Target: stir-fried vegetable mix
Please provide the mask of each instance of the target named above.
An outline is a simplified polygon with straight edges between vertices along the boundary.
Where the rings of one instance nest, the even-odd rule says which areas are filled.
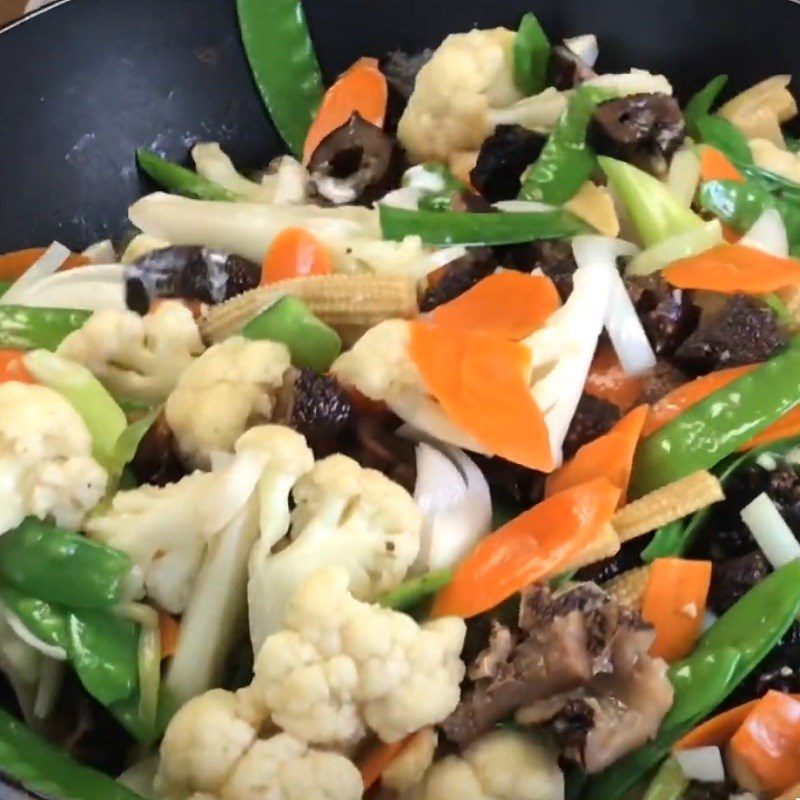
[[[27,789],[69,799],[240,800],[566,800],[784,800],[800,794],[800,149],[782,127],[798,114],[787,76],[775,76],[726,99],[727,76],[718,76],[682,105],[666,77],[638,69],[619,74],[598,73],[598,41],[589,34],[553,43],[531,12],[517,27],[454,33],[432,51],[363,56],[325,89],[300,2],[238,0],[243,44],[267,111],[293,155],[240,171],[215,142],[195,145],[192,170],[144,147],[131,156],[160,189],[131,206],[132,235],[73,255],[60,244],[0,256],[0,772]]]

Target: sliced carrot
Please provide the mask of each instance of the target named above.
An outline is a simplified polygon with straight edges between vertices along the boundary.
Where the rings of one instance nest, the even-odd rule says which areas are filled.
[[[676,661],[690,653],[701,631],[710,584],[712,565],[710,561],[697,561],[674,558],[663,558],[654,560],[649,573],[642,604],[642,617],[655,627],[656,637],[650,651],[652,655],[662,657],[668,661]]]
[[[383,127],[388,97],[388,88],[386,78],[380,70],[376,58],[361,58],[352,65],[326,92],[316,116],[309,129],[304,146],[303,163],[307,164],[317,147],[324,138],[348,121],[353,114],[357,113],[365,120],[378,127]]]
[[[800,406],[798,406],[785,414],[775,422],[759,434],[754,437],[742,447],[742,450],[748,450],[778,441],[784,439],[792,437],[800,436]]]
[[[706,145],[701,148],[700,161],[701,178],[703,182],[712,181],[721,181],[728,180],[743,183],[745,182],[743,175],[723,153],[715,148]]]
[[[728,743],[733,735],[741,726],[752,709],[756,706],[759,701],[755,700],[724,712],[705,721],[677,742],[672,749],[679,750],[685,750],[708,746],[722,747]]]
[[[485,278],[459,297],[435,309],[430,318],[437,326],[489,333],[513,340],[522,339],[540,327],[551,314],[560,307],[559,296],[551,280],[544,275],[532,275],[510,270],[504,270]]]
[[[731,227],[723,224],[722,229],[723,240],[730,244],[735,244],[740,241],[743,235]]]
[[[25,366],[22,359],[24,354],[21,351],[8,349],[0,349],[0,382],[5,382],[14,381],[33,384],[37,382]]]
[[[407,737],[398,741],[390,743],[380,742],[370,749],[359,763],[359,767],[365,791],[378,782],[385,771],[411,743],[417,734],[412,734]]]
[[[177,649],[179,638],[179,624],[175,618],[167,612],[160,610],[158,614],[161,655],[162,659],[168,658],[174,655]]]
[[[311,275],[325,275],[333,272],[332,259],[326,247],[310,233],[301,227],[286,228],[274,240],[263,261],[261,283],[266,284],[286,279]]]
[[[45,252],[45,248],[29,248],[0,255],[0,280],[7,281],[17,279],[39,259]],[[71,254],[59,269],[64,270],[84,265],[90,263],[89,259],[81,255]]]
[[[481,541],[476,548],[457,569],[451,583],[436,596],[431,614],[434,618],[452,615],[468,618],[493,608],[529,584],[547,577],[561,570],[594,541],[613,517],[620,495],[619,489],[605,479],[597,479],[552,496],[515,518]]]
[[[756,780],[760,788],[774,796],[800,781],[800,701],[789,695],[770,690],[752,709],[741,726],[731,739],[728,752],[729,760],[735,774],[741,770]]]
[[[595,355],[585,387],[585,391],[589,394],[617,405],[624,411],[629,410],[635,403],[641,392],[642,386],[642,380],[640,376],[634,376],[625,372],[620,363],[613,348],[609,346],[601,346]]]
[[[492,453],[527,467],[548,472],[554,467],[547,428],[541,411],[533,400],[529,387],[530,351],[523,345],[490,335],[443,328],[423,322],[412,322],[409,351],[426,387],[439,402],[452,420],[471,434]]]
[[[642,434],[645,438],[670,422],[686,410],[754,369],[756,365],[749,365],[714,372],[696,379],[679,387],[651,406]]]
[[[634,456],[649,409],[645,404],[631,411],[606,434],[582,446],[573,458],[559,469],[549,475],[546,481],[546,495],[549,496],[594,479],[604,477],[621,491],[620,501],[624,502],[631,474]]]
[[[662,274],[669,283],[679,288],[706,290],[729,294],[733,293],[762,294],[773,292],[788,286],[800,284],[800,260],[789,258],[781,258],[741,244],[730,244],[724,243],[692,257],[676,261],[665,269]]]

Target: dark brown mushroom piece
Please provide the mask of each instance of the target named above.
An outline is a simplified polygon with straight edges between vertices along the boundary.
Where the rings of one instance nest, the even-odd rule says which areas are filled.
[[[580,399],[564,440],[563,449],[564,459],[571,459],[579,449],[586,444],[609,432],[614,425],[621,419],[621,411],[619,407],[609,401],[584,393]]]
[[[308,164],[312,190],[318,197],[333,205],[352,204],[370,204],[398,185],[402,167],[400,151],[395,138],[380,128],[366,121],[355,112],[347,122],[324,138],[313,153]]]
[[[685,121],[678,103],[668,95],[660,93],[636,94],[598,104],[589,126],[589,141],[598,153],[629,162],[645,170],[658,174],[663,174],[673,154],[680,148],[686,137]]]
[[[494,271],[498,264],[491,250],[487,248],[475,248],[468,251],[467,254],[443,266],[437,273],[434,279],[423,293],[419,302],[420,311],[426,313],[445,303],[458,297]]]
[[[573,276],[577,268],[571,244],[562,240],[543,240],[523,244],[496,246],[493,250],[498,261],[502,267],[523,272],[531,272],[539,270],[552,280],[558,292],[562,302],[566,302],[573,290]]]
[[[557,45],[552,48],[550,60],[548,66],[548,83],[559,91],[568,91],[597,76],[597,74],[590,65],[585,62],[580,56],[565,45]]]
[[[413,92],[417,75],[422,67],[429,61],[433,54],[432,49],[426,49],[420,53],[410,54],[402,50],[391,51],[379,59],[379,68],[386,78],[388,90],[387,109],[385,124],[386,130],[390,132],[395,132],[400,119]]]
[[[668,361],[662,358],[657,358],[655,367],[642,375],[640,392],[636,403],[654,404],[676,389],[690,380],[689,376]]]
[[[527,167],[539,157],[546,140],[544,136],[517,125],[498,125],[495,131],[483,143],[480,149],[476,165],[470,173],[471,184],[491,203],[516,198],[519,194],[522,175]]]
[[[180,455],[175,437],[163,411],[162,411],[141,440],[129,468],[139,484],[162,486],[179,481],[189,473]]]
[[[125,273],[127,306],[138,313],[146,314],[154,301],[163,298],[179,298],[211,304],[218,304],[259,285],[261,277],[261,266],[247,259],[209,248],[194,246],[172,246],[148,253],[127,267]]]

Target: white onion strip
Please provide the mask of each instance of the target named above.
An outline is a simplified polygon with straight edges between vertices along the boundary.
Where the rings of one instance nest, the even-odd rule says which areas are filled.
[[[789,246],[786,228],[779,212],[775,209],[767,209],[761,215],[746,234],[740,241],[742,245],[757,249],[776,257],[785,258],[789,256]]]
[[[18,304],[20,296],[42,280],[56,273],[71,254],[70,250],[58,242],[53,242],[38,260],[18,278],[0,299],[0,304]]]
[[[720,749],[714,746],[707,746],[684,750],[679,750],[675,752],[674,756],[687,779],[708,783],[721,783],[725,781],[726,777]]]
[[[605,319],[605,326],[614,349],[622,367],[626,373],[633,375],[640,374],[656,366],[656,356],[650,343],[625,285],[615,266],[611,265],[614,277],[609,304]]]
[[[800,544],[772,501],[766,493],[762,493],[741,511],[741,518],[750,531],[769,562],[776,570],[793,560],[800,558]]]

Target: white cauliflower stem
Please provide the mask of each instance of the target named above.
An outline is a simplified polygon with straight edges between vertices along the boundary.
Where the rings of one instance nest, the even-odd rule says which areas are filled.
[[[284,344],[233,337],[210,348],[187,368],[167,401],[165,408],[166,419],[174,433],[181,452],[189,462],[205,469],[211,464],[211,454],[216,451],[230,452],[239,436],[249,427],[270,420],[275,404],[275,395],[282,385],[284,373],[290,367],[290,353]]]
[[[204,349],[196,323],[190,310],[178,301],[165,301],[144,317],[130,311],[118,311],[110,310],[97,312],[79,329],[68,336],[58,348],[58,355],[83,364],[117,397],[153,402],[159,402],[165,399],[175,386],[181,374]]]
[[[296,506],[292,515],[291,543],[273,555],[263,548],[253,555],[249,588],[249,605],[254,652],[258,651],[266,636],[276,632],[283,625],[289,600],[301,582],[326,565],[337,564],[347,568],[351,593],[358,599],[372,601],[385,592],[397,587],[418,555],[422,522],[421,513],[406,490],[375,470],[363,469],[355,461],[342,455],[333,455],[317,463],[309,473],[300,479],[293,491]]]
[[[465,635],[465,623],[459,618],[443,618],[420,625],[406,615],[356,600],[348,591],[349,575],[342,567],[328,567],[308,579],[298,590],[291,603],[284,630],[267,638],[256,660],[254,682],[246,691],[255,705],[263,707],[274,723],[294,737],[315,744],[340,745],[358,741],[371,728],[383,741],[395,741],[423,727],[441,722],[457,705],[465,667],[459,658]]]
[[[108,477],[106,471],[92,458],[92,442],[87,426],[79,414],[60,394],[46,387],[15,382],[0,384],[0,534],[20,525],[24,517],[31,515],[43,519],[51,519],[58,525],[76,529],[104,494]]]
[[[258,730],[265,720],[253,714],[242,699],[227,691],[214,690],[187,703],[172,720],[162,743],[160,766],[155,785],[159,794],[168,800],[180,800],[200,796],[222,800],[358,800],[362,795],[363,788],[358,769],[342,755],[318,751],[286,734],[278,734],[266,739],[258,738]]]

